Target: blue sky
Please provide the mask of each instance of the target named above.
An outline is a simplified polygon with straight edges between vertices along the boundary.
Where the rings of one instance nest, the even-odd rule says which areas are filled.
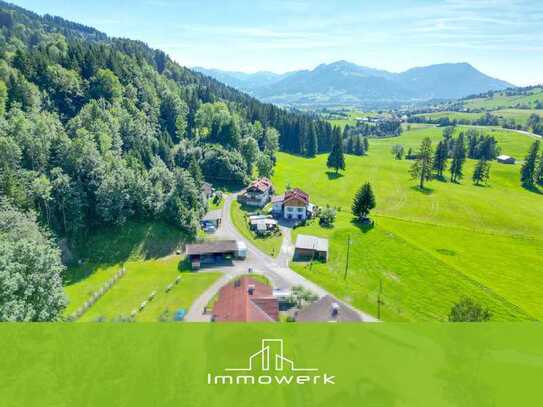
[[[342,59],[363,65],[398,72],[412,67],[447,62],[468,62],[487,74],[521,85],[543,83],[543,0],[346,0],[342,1],[294,0],[134,0],[130,1],[116,0],[11,0],[16,4],[41,14],[48,13],[93,26],[110,35],[142,40],[153,47],[162,49],[181,64],[250,72],[261,70],[280,72],[308,68]]]

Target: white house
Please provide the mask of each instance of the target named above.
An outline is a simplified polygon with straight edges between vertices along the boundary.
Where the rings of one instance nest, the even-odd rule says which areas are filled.
[[[298,188],[287,191],[284,195],[272,197],[272,214],[276,217],[281,217],[290,220],[304,220],[310,218],[312,215],[312,206],[309,201],[309,195]]]
[[[264,177],[252,182],[238,197],[238,200],[242,203],[247,205],[259,207],[264,207],[270,200],[272,196],[273,192],[273,186],[270,180]]]

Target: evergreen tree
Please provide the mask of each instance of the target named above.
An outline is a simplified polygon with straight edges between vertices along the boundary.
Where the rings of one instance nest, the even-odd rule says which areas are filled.
[[[448,153],[448,148],[447,144],[444,140],[440,140],[438,144],[435,151],[433,162],[433,170],[436,171],[436,175],[440,178],[443,178],[443,173],[447,167]]]
[[[464,145],[464,139],[461,133],[458,138],[455,140],[452,160],[450,168],[451,178],[451,182],[457,182],[463,178],[463,167],[466,157],[466,151]]]
[[[543,185],[543,151],[540,156],[539,163],[537,167],[535,178],[536,182],[541,185]]]
[[[410,172],[412,179],[418,179],[420,189],[424,189],[424,182],[432,180],[432,152],[431,139],[427,136],[422,142],[420,147],[416,161],[413,164],[410,169]]]
[[[336,175],[340,169],[345,171],[345,161],[343,151],[343,143],[341,139],[341,131],[339,127],[334,127],[333,133],[332,148],[327,160],[327,167],[335,169]]]
[[[310,122],[308,126],[308,133],[307,142],[306,153],[308,157],[315,157],[318,152],[318,138],[314,123]]]
[[[352,206],[352,211],[353,215],[357,217],[361,221],[365,219],[369,214],[371,210],[376,207],[376,202],[374,194],[371,187],[370,182],[363,184],[357,193],[354,198]]]
[[[534,185],[536,172],[536,166],[540,144],[539,140],[536,140],[532,145],[527,156],[526,157],[521,169],[521,181],[523,185],[527,187],[531,187]]]
[[[366,154],[369,150],[369,142],[368,137],[364,137],[363,139],[364,151]]]
[[[476,165],[474,169],[474,172],[472,178],[473,182],[477,185],[479,185],[482,183],[486,184],[490,176],[490,164],[483,158],[481,158]]]
[[[204,180],[203,174],[199,164],[198,165],[198,161],[194,155],[192,155],[190,161],[188,170],[189,172],[193,178],[196,186],[199,188],[201,187]]]
[[[360,136],[356,136],[356,138],[354,146],[354,153],[359,156],[364,155],[365,152],[364,147],[362,140]]]

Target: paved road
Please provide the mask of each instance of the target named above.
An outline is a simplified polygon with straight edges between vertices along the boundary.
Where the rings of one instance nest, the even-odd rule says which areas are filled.
[[[203,314],[204,308],[226,282],[246,272],[250,266],[257,273],[267,277],[274,288],[287,290],[294,286],[301,286],[313,292],[320,297],[331,294],[321,287],[306,279],[288,267],[289,260],[292,256],[293,248],[291,241],[291,228],[281,227],[284,237],[280,253],[276,259],[269,256],[261,251],[242,235],[238,231],[231,221],[230,212],[232,201],[236,198],[235,194],[230,194],[226,199],[223,209],[222,224],[216,233],[217,237],[243,241],[247,245],[248,255],[245,261],[236,262],[232,267],[213,268],[209,271],[221,271],[224,275],[203,293],[192,305],[186,317],[186,321],[209,321],[209,316]],[[340,301],[360,314],[363,320],[367,322],[377,322],[378,320],[370,315],[355,309],[348,304]]]

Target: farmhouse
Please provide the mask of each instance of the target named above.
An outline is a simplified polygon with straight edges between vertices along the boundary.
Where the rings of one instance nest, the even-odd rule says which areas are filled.
[[[318,259],[326,261],[328,256],[328,240],[323,238],[319,238],[314,236],[300,234],[297,238],[295,246],[294,258],[299,260],[306,259]]]
[[[272,196],[273,192],[273,186],[271,182],[268,178],[264,177],[252,182],[243,192],[238,195],[238,201],[246,205],[258,207],[264,207],[270,200]]]
[[[503,164],[515,164],[516,160],[515,158],[507,155],[501,155],[497,157],[497,162]]]
[[[243,259],[247,256],[247,248],[244,242],[232,240],[225,240],[221,241],[212,241],[195,244],[186,244],[186,255],[191,263],[193,271],[200,268],[202,264],[215,264],[222,261],[234,258]]]
[[[362,322],[362,318],[357,312],[330,296],[327,295],[296,312],[295,319],[298,322]]]
[[[219,297],[212,310],[212,320],[216,322],[272,322],[278,320],[279,311],[278,300],[274,297],[272,287],[246,276],[244,276],[221,288],[218,294]]]
[[[297,188],[288,191],[283,195],[272,197],[272,212],[273,216],[290,220],[304,220],[309,218],[313,215],[314,207],[309,201],[309,195],[303,191]]]

